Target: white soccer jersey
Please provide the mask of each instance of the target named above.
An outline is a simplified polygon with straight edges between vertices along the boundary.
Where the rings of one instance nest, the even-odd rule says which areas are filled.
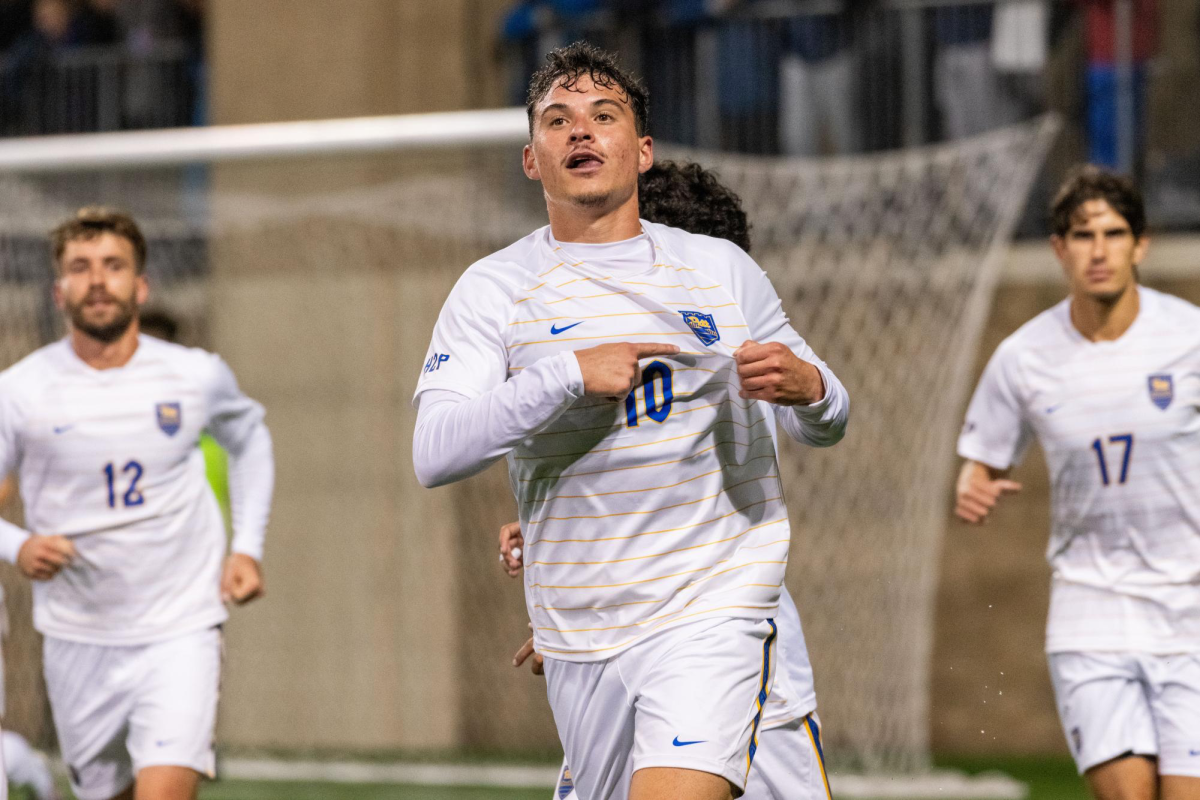
[[[236,457],[255,435],[264,435],[262,407],[241,393],[229,368],[215,355],[141,336],[132,359],[121,368],[97,370],[82,362],[66,339],[42,348],[0,375],[0,476],[17,468],[28,530],[38,534],[71,536],[78,556],[52,580],[34,582],[34,626],[44,634],[61,639],[103,645],[136,645],[161,640],[221,623],[227,616],[219,595],[219,580],[226,543],[222,517],[207,480],[198,438],[205,428]],[[256,506],[235,511],[235,529],[242,540],[259,544],[267,513],[262,498],[244,498]],[[8,526],[4,532],[4,556],[12,560],[24,535]],[[269,437],[266,460],[257,467],[270,473]]]
[[[791,538],[773,442],[776,412],[795,436],[814,444],[830,444],[840,436],[849,406],[843,387],[792,328],[767,277],[743,251],[727,242],[643,221],[645,256],[630,270],[599,269],[571,254],[587,246],[556,245],[546,227],[472,266],[457,283],[440,316],[416,394],[437,388],[476,398],[545,358],[606,343],[628,341],[678,343],[679,355],[642,361],[644,384],[622,401],[585,397],[507,455],[524,535],[526,600],[540,654],[583,662],[611,657],[649,632],[706,616],[765,618],[775,615]],[[796,410],[740,399],[733,350],[748,339],[780,342],[821,371],[828,391],[822,402]]]
[[[1163,653],[1200,650],[1200,309],[1175,297],[1140,287],[1140,313],[1129,329],[1116,341],[1090,342],[1071,324],[1068,299],[1036,317],[1002,343],[988,365],[969,408],[957,451],[962,456],[1003,470],[1018,461],[1034,436],[1045,451],[1050,476],[1052,528],[1047,557],[1054,571],[1046,650],[1134,650]]]

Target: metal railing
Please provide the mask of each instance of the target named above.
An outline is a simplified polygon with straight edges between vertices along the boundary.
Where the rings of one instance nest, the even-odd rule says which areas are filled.
[[[1157,195],[1167,198],[1160,217],[1176,228],[1200,225],[1187,210],[1200,205],[1200,138],[1192,136],[1193,157],[1176,141],[1165,147],[1151,137],[1148,82],[1166,75],[1182,86],[1181,69],[1166,56],[1146,53],[1145,34],[1159,24],[1139,0],[1111,0],[1105,17],[1090,16],[1104,2],[1080,3],[1073,0],[732,0],[720,15],[704,0],[609,0],[591,14],[556,16],[542,8],[536,28],[509,35],[506,46],[514,102],[547,49],[581,38],[621,54],[623,62],[646,79],[652,98],[652,132],[662,140],[705,148],[768,154],[817,155],[854,154],[958,139],[1055,110],[1066,120],[1066,133],[1054,151],[1032,202],[1038,206],[1069,165],[1083,161],[1103,163],[1142,178],[1153,214]],[[1154,110],[1155,128],[1167,115],[1187,112],[1161,106]],[[1096,37],[1107,38],[1107,55],[1096,56]]]
[[[203,63],[184,42],[164,42],[147,49],[134,50],[123,46],[85,47],[19,55],[10,53],[0,60],[0,136],[19,136],[188,126],[202,122],[204,109]]]

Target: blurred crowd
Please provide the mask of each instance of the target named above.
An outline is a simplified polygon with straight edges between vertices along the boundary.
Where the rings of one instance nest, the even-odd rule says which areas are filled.
[[[202,111],[205,0],[0,0],[0,134],[55,133],[196,123]]]
[[[969,136],[1028,117],[1045,108],[1044,74],[1065,29],[1073,24],[1085,27],[1085,103],[1089,160],[1118,167],[1115,0],[1025,0],[931,3],[923,9],[882,0],[816,0],[781,3],[776,0],[521,0],[512,5],[501,32],[515,58],[512,99],[517,102],[526,77],[549,48],[579,37],[610,37],[606,44],[637,60],[636,69],[646,77],[656,104],[655,130],[667,140],[745,151],[800,155],[839,154]],[[1133,0],[1133,112],[1138,137],[1143,129],[1146,64],[1155,52],[1157,0]],[[704,115],[713,110],[717,120],[706,141]]]

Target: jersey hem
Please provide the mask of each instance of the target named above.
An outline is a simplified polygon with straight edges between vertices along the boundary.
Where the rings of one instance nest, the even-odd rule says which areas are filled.
[[[645,632],[636,638],[616,646],[588,651],[578,651],[560,652],[544,649],[542,643],[535,642],[535,651],[544,657],[575,663],[591,663],[609,660],[652,637],[680,628],[721,619],[741,619],[758,621],[777,617],[778,606],[771,608],[753,609],[762,613],[731,614],[721,611],[691,615],[684,619],[677,620]]]
[[[47,625],[35,619],[34,628],[45,637],[65,641],[89,645],[122,647],[148,645],[178,638],[223,624],[228,618],[228,612],[222,607],[218,613],[213,613],[180,623],[176,623],[148,632],[130,635],[117,634],[109,636],[97,635],[97,631]]]
[[[718,775],[723,777],[740,790],[744,790],[747,782],[748,770],[736,769],[732,768],[727,761],[718,761],[714,759],[705,759],[677,756],[673,754],[657,754],[633,760],[632,773],[647,768],[673,768],[688,769]]]
[[[1070,653],[1143,653],[1148,655],[1161,656],[1200,653],[1200,643],[1157,643],[1135,642],[1109,642],[1059,640],[1053,643],[1047,642],[1044,650],[1047,655]]]

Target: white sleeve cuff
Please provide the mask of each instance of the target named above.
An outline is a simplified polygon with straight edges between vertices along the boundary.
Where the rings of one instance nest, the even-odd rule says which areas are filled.
[[[20,550],[26,540],[32,535],[27,531],[5,520],[0,519],[0,559],[15,564]]]

